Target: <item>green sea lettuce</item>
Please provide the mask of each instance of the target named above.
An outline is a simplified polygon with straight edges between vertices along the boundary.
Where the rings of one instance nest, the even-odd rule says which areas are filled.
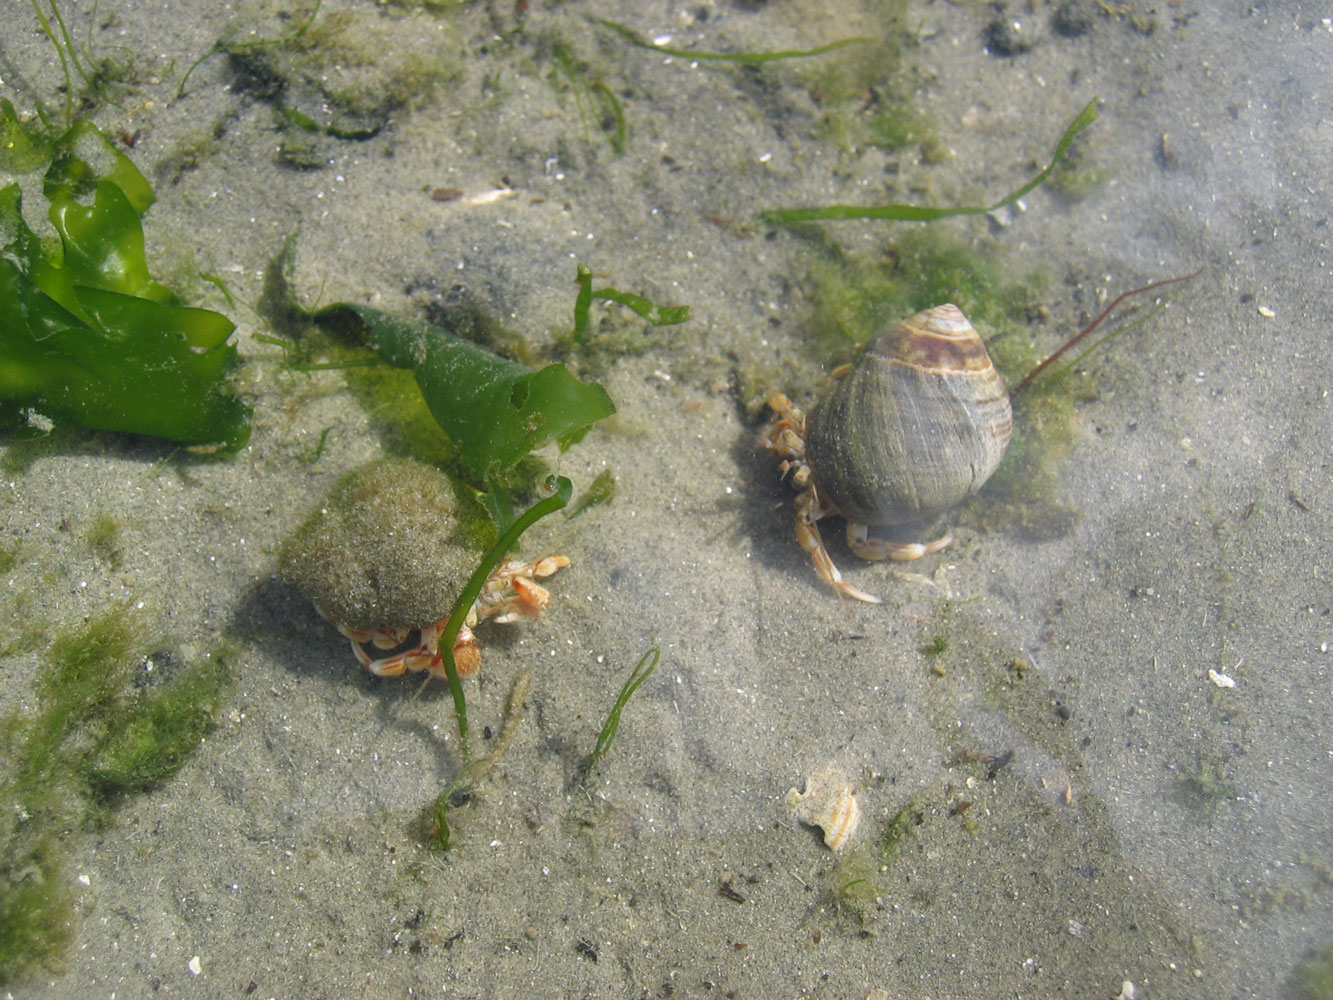
[[[54,140],[23,126],[9,101],[0,101],[0,170],[13,177],[46,168],[40,192],[21,176],[0,189],[0,426],[71,424],[87,428],[147,434],[191,445],[219,445],[231,451],[241,448],[249,438],[249,407],[228,392],[225,383],[237,363],[237,350],[228,342],[235,325],[221,313],[181,305],[171,291],[151,277],[145,255],[141,217],[155,199],[150,185],[129,159],[89,122],[77,122]],[[23,213],[24,192],[44,201],[53,234],[37,235]]]
[[[615,407],[601,384],[580,381],[561,363],[534,369],[498,356],[439,327],[355,304],[337,303],[313,313],[314,320],[372,348],[387,364],[413,371],[423,397],[432,414],[474,471],[483,477],[509,469],[530,452],[554,441],[562,451],[583,438],[592,424],[615,413]]]

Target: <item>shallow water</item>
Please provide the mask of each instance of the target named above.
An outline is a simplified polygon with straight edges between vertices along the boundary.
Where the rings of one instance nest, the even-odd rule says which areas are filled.
[[[798,49],[879,30],[883,9],[778,2],[751,6],[542,5],[470,7],[444,15],[326,2],[321,45],[373,37],[380,68],[455,45],[458,79],[444,80],[365,142],[279,130],[271,106],[241,90],[225,56],[202,62],[177,100],[182,73],[219,38],[272,38],[292,28],[263,5],[193,4],[187,17],[151,4],[62,6],[74,37],[142,61],[132,90],[96,118],[109,135],[136,135],[132,156],[158,189],[146,232],[161,271],[220,274],[239,304],[204,298],[236,319],[255,416],[251,445],[232,458],[201,462],[156,442],[74,432],[6,447],[4,527],[23,554],[6,575],[10,611],[70,627],[118,601],[143,602],[184,660],[230,637],[238,680],[217,729],[170,783],[125,805],[109,828],[67,840],[77,928],[63,968],[8,985],[14,996],[138,996],[165,989],[210,996],[735,997],[1113,997],[1132,981],[1139,997],[1296,996],[1297,963],[1329,942],[1330,587],[1328,294],[1329,24],[1299,5],[1090,13],[1085,35],[1057,34],[1052,7],[1019,18],[1032,49],[1005,58],[986,49],[987,9],[913,4],[903,84],[952,154],[939,164],[838,139],[817,60],[851,60],[851,50],[746,69],[638,49],[591,19],[604,16],[681,47],[715,51]],[[277,547],[342,473],[400,443],[388,415],[362,406],[341,374],[286,372],[255,311],[265,266],[298,229],[297,290],[304,302],[350,300],[417,316],[465,294],[540,347],[570,318],[577,262],[608,284],[693,310],[644,354],[610,362],[603,380],[621,412],[553,463],[581,489],[608,467],[620,481],[615,500],[572,521],[543,522],[528,545],[569,555],[540,621],[482,628],[483,668],[467,695],[481,750],[495,745],[514,678],[530,670],[530,690],[504,757],[452,817],[454,846],[445,856],[424,847],[422,815],[460,768],[447,689],[368,677],[308,603],[274,577]],[[956,544],[916,565],[862,563],[828,530],[832,555],[853,584],[887,598],[882,607],[837,600],[793,539],[790,497],[736,394],[756,368],[797,389],[819,381],[802,329],[813,313],[811,268],[833,246],[881,260],[906,226],[828,223],[829,244],[751,222],[764,207],[919,199],[932,204],[995,200],[1033,175],[1079,107],[1103,102],[1087,143],[1108,176],[1078,199],[1040,188],[1003,221],[939,222],[1020,274],[1037,269],[1052,279],[1030,333],[1049,352],[1105,297],[1202,267],[1165,310],[1085,363],[1054,502],[1078,515],[1042,541],[985,517],[987,494],[951,519]],[[863,819],[850,850],[837,857],[783,804],[788,790],[830,763],[855,781]],[[11,3],[0,74],[15,104],[60,87],[59,69],[29,10]],[[612,753],[589,782],[578,771],[629,668],[656,641],[662,665],[628,705]],[[577,78],[603,81],[621,101],[629,132],[618,156]],[[39,651],[6,658],[0,708],[31,710]],[[123,525],[116,566],[79,541],[103,513]],[[844,101],[858,114],[886,95]],[[623,331],[636,321],[598,306]]]

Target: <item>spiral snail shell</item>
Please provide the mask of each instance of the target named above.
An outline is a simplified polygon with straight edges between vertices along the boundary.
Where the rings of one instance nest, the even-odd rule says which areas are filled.
[[[976,493],[996,469],[1009,443],[1012,421],[1008,390],[994,367],[979,334],[956,305],[946,304],[923,311],[879,333],[852,369],[809,414],[805,439],[806,457],[816,483],[829,502],[849,521],[869,525],[897,525],[932,517]]]
[[[913,559],[945,547],[949,536],[929,543],[904,544],[870,537],[869,527],[902,525],[932,517],[976,493],[999,465],[1009,442],[1012,420],[1009,394],[974,327],[954,304],[929,308],[881,332],[808,416],[783,395],[775,393],[769,404],[779,417],[762,442],[778,457],[798,488],[796,534],[822,577],[846,596],[877,603],[879,599],[845,583],[824,546],[815,521],[836,513],[847,519],[848,544],[857,555],[871,559]]]

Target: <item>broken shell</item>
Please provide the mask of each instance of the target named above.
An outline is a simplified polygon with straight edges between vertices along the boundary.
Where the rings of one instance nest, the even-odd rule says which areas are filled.
[[[793,787],[787,794],[786,803],[800,822],[822,828],[825,844],[834,852],[840,852],[851,840],[859,823],[860,811],[852,783],[848,781],[844,773],[836,768],[826,768],[807,777],[803,794]]]

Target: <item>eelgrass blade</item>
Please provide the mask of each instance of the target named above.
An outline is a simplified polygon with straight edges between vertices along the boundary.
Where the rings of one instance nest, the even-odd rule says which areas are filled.
[[[596,19],[598,23],[622,36],[633,45],[667,55],[695,60],[732,62],[742,64],[754,64],[787,59],[812,57],[855,44],[874,44],[878,39],[867,37],[850,37],[808,50],[782,50],[762,52],[725,53],[680,49],[657,44],[646,39],[623,24],[607,19]]]
[[[931,221],[960,215],[984,215],[1010,205],[1029,193],[1045,180],[1067,153],[1074,140],[1098,118],[1095,99],[1088,103],[1070,124],[1057,145],[1051,160],[1044,169],[1020,188],[991,205],[938,207],[897,204],[871,206],[835,205],[790,209],[773,209],[760,212],[760,221],[770,225],[791,226],[807,222],[828,220],[875,219],[898,221]]]
[[[572,494],[572,482],[563,476],[549,478],[546,484],[556,490],[551,496],[535,504],[516,519],[503,533],[495,545],[487,552],[461,592],[439,637],[439,647],[455,707],[463,759],[469,758],[467,742],[468,728],[465,697],[453,655],[453,643],[491,573],[513,547],[523,532],[541,518],[563,508],[568,504]]]
[[[629,700],[638,688],[655,670],[660,658],[660,647],[655,645],[645,653],[632,670],[612,708],[602,729],[590,759],[591,764],[598,762],[609,752],[619,727],[621,714]]]

